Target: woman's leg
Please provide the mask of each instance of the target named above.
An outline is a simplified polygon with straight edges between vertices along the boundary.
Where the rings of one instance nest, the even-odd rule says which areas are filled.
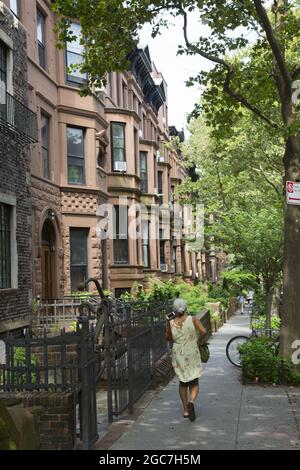
[[[200,381],[196,380],[192,382],[191,382],[189,386],[190,396],[190,401],[194,403],[196,400],[199,394],[199,382]]]
[[[184,415],[188,415],[188,386],[185,384],[181,382],[179,382],[179,394],[183,405]]]

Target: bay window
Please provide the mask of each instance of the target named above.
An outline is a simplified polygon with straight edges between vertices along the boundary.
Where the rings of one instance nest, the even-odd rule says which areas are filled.
[[[68,174],[68,184],[85,184],[85,169],[84,140],[84,129],[67,126],[67,140]]]

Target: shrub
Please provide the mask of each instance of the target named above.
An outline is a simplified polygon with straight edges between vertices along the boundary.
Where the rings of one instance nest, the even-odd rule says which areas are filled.
[[[262,337],[264,338],[254,339],[240,346],[239,351],[241,355],[241,359],[242,367],[246,370],[247,379],[251,381],[256,381],[258,380],[263,383],[279,383],[279,367],[276,348],[277,349],[276,343],[270,338]]]
[[[25,347],[19,346],[21,347],[15,347],[14,350],[14,367],[20,367],[24,370],[20,371],[15,370],[14,374],[14,383],[17,384],[22,384],[26,383],[27,378],[25,370],[26,366],[26,352]],[[34,367],[37,365],[37,361],[36,357],[32,354],[31,355],[31,366]],[[33,384],[36,383],[36,373],[32,371],[31,376],[31,381]],[[5,379],[7,382],[7,377],[5,374]],[[7,374],[7,372],[4,373]]]
[[[262,329],[263,331],[266,327],[266,317],[264,316],[259,316],[259,317],[252,320],[252,328],[258,330]],[[279,317],[273,316],[271,318],[271,329],[275,330],[279,330],[280,329],[281,321]]]
[[[246,379],[251,382],[279,384],[283,381],[289,385],[295,385],[300,384],[300,373],[296,370],[295,366],[290,359],[278,357],[278,345],[275,339],[264,337],[252,339],[239,347],[239,349],[241,356],[241,362],[246,374]]]
[[[211,312],[211,319],[215,321],[216,321],[217,328],[220,328],[222,325],[222,319],[218,313],[216,312]]]

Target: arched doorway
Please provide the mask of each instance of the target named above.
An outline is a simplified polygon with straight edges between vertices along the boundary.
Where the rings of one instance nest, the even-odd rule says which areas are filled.
[[[52,221],[48,217],[45,221],[43,226],[41,240],[42,238],[41,263],[42,285],[42,299],[45,300],[55,299],[55,257],[56,235],[54,226]]]

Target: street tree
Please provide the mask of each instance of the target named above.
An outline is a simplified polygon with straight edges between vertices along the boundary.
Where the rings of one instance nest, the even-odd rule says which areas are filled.
[[[161,28],[167,26],[165,12],[183,19],[183,43],[179,45],[179,52],[204,58],[216,65],[210,73],[199,72],[195,80],[203,84],[210,84],[210,99],[220,101],[220,114],[224,123],[236,118],[241,105],[270,127],[282,133],[285,147],[283,158],[284,172],[284,181],[300,181],[300,141],[299,118],[296,104],[298,79],[300,75],[299,56],[299,42],[300,18],[298,14],[299,0],[219,0],[176,1],[160,0],[54,0],[53,5],[60,17],[58,25],[61,44],[71,39],[65,17],[74,17],[80,21],[82,28],[82,41],[85,47],[83,67],[90,77],[90,84],[102,82],[106,70],[118,70],[125,67],[127,54],[137,44],[139,30],[146,23],[152,23],[154,35],[158,34]],[[292,355],[292,343],[300,338],[300,206],[286,204],[284,220],[284,301],[283,307],[281,352],[286,355]],[[189,35],[189,15],[198,13],[200,21],[209,28],[209,35],[199,24],[199,38],[194,42]],[[250,66],[244,59],[231,61],[231,54],[251,45],[253,49],[253,59]],[[217,91],[222,85],[222,97]]]
[[[205,124],[202,116],[194,120],[190,125],[191,137],[182,150],[186,157],[186,166],[195,166],[198,174],[198,181],[186,179],[179,189],[182,196],[189,195],[191,203],[203,202],[207,217],[214,216],[206,226],[206,240],[228,253],[234,253],[234,266],[241,267],[262,281],[265,296],[267,327],[271,325],[271,309],[274,290],[282,279],[283,243],[283,200],[281,188],[282,170],[279,157],[282,146],[281,138],[274,134],[260,135],[261,129],[251,115],[247,111],[243,117],[225,133],[223,129],[221,134],[212,131]],[[267,152],[268,164],[263,160]],[[257,146],[251,143],[258,138]]]

